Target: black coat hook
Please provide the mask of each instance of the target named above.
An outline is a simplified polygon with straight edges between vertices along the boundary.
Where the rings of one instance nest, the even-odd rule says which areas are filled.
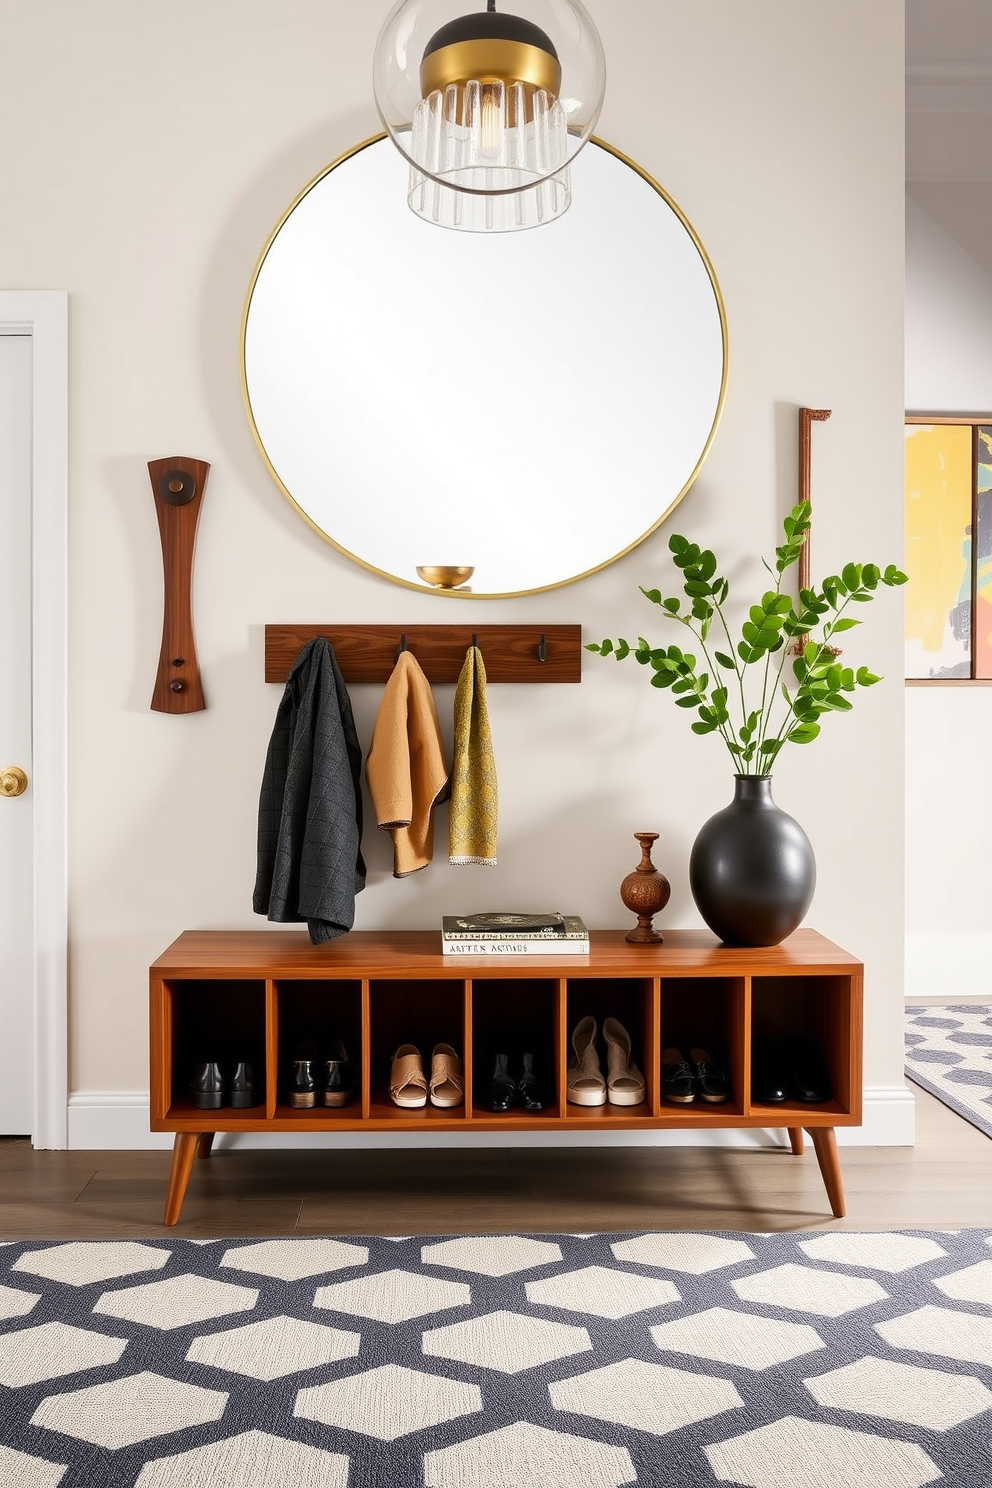
[[[396,654],[396,659],[408,649],[407,637],[405,633],[402,632],[399,646],[398,646]]]
[[[472,638],[472,648],[478,648],[478,637],[477,633],[473,633]]]
[[[546,635],[542,633],[537,653],[539,662],[543,663],[547,661],[547,652]]]

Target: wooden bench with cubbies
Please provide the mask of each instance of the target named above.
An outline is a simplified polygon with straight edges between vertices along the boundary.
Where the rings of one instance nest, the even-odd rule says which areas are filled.
[[[468,958],[444,957],[438,932],[355,932],[322,946],[312,946],[305,931],[185,931],[150,968],[151,1130],[176,1133],[164,1224],[177,1224],[196,1155],[207,1159],[216,1132],[612,1131],[636,1129],[775,1128],[788,1131],[793,1153],[803,1152],[803,1131],[809,1131],[834,1215],[845,1213],[834,1128],[861,1123],[863,968],[858,960],[811,929],[798,931],[779,947],[727,948],[705,930],[668,930],[663,946],[628,945],[622,931],[593,931],[589,956],[534,955]],[[631,1035],[634,1057],[645,1075],[645,1100],[638,1106],[570,1104],[566,1097],[571,1034],[580,1019],[615,1017]],[[402,1109],[389,1099],[391,1060],[400,1044],[415,1044],[429,1069],[430,1050],[443,1041],[462,1056],[466,1100],[457,1108]],[[811,1042],[822,1053],[830,1094],[814,1103],[793,1098],[764,1103],[752,1089],[752,1051],[783,1039]],[[299,1044],[340,1039],[356,1069],[355,1098],[346,1105],[299,1108],[288,1103],[286,1070]],[[539,1115],[516,1109],[498,1114],[487,1107],[490,1051],[510,1038],[533,1051],[542,1068],[550,1103]],[[664,1098],[660,1066],[664,1049],[704,1046],[730,1077],[731,1095],[722,1104],[670,1104]],[[255,1105],[200,1109],[190,1088],[191,1072],[201,1060],[220,1058],[249,1062],[256,1073]]]

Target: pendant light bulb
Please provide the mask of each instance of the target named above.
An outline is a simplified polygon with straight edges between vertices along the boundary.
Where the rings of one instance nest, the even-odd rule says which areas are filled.
[[[605,85],[605,64],[599,35],[580,0],[511,0],[515,14],[497,10],[496,0],[470,14],[460,13],[465,0],[399,0],[385,21],[374,54],[374,86],[377,106],[390,138],[411,165],[407,200],[415,213],[439,225],[473,231],[509,231],[551,221],[566,210],[572,197],[568,166],[592,134],[600,112]]]

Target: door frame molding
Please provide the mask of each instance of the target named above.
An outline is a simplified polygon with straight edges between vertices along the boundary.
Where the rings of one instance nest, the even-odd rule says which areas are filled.
[[[34,1082],[32,1143],[38,1148],[65,1148],[67,1140],[68,1053],[67,1027],[68,895],[68,709],[68,295],[62,290],[0,290],[0,333],[30,335],[32,339],[32,742]]]

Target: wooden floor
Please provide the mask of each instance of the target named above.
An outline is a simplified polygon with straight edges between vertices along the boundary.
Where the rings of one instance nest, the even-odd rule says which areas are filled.
[[[992,1226],[992,1140],[916,1087],[917,1147],[840,1149],[849,1212],[843,1221],[831,1216],[812,1149],[798,1158],[783,1150],[691,1148],[433,1150],[219,1152],[195,1166],[181,1220],[173,1231],[161,1225],[169,1152],[35,1152],[24,1139],[0,1139],[0,1238],[8,1240],[157,1236],[204,1237],[361,1233],[576,1232],[657,1229],[782,1231],[815,1228],[952,1228]]]

